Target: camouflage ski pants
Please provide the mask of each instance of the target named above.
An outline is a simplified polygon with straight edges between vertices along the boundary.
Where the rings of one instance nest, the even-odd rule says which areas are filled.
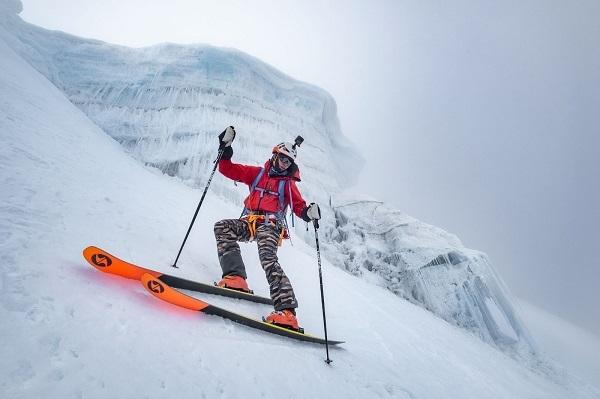
[[[275,310],[292,309],[298,306],[291,284],[278,261],[277,252],[280,229],[270,224],[257,223],[255,238],[258,248],[259,258],[270,288],[270,296],[273,301]],[[238,275],[244,278],[247,277],[238,242],[248,242],[251,238],[248,223],[240,219],[226,219],[215,223],[214,230],[219,260],[224,275]]]

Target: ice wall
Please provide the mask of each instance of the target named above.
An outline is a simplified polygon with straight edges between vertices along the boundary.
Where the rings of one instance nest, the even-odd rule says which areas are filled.
[[[331,208],[335,225],[328,225],[325,231],[327,238],[324,245],[330,253],[344,254],[344,256],[332,256],[331,261],[355,274],[368,278],[372,275],[378,276],[378,283],[399,295],[430,310],[452,324],[472,331],[484,340],[504,350],[535,352],[535,344],[516,311],[509,292],[484,253],[464,248],[457,237],[438,228],[421,222],[380,202],[368,197],[339,194],[334,197]]]
[[[37,69],[46,76],[95,122],[139,160],[196,186],[205,184],[216,154],[216,135],[229,125],[234,125],[239,133],[234,146],[234,161],[262,165],[269,157],[273,146],[282,141],[293,141],[298,134],[306,138],[299,153],[302,178],[312,183],[303,187],[308,196],[323,201],[328,197],[323,194],[353,183],[362,164],[362,159],[341,133],[334,99],[326,92],[314,86],[294,80],[255,58],[233,49],[221,49],[203,45],[184,46],[171,44],[162,44],[147,48],[133,49],[116,46],[97,41],[80,39],[60,32],[50,32],[14,19],[10,23],[18,39],[14,44],[15,49]],[[229,198],[240,200],[242,193],[230,182],[223,183],[217,180],[214,188]]]

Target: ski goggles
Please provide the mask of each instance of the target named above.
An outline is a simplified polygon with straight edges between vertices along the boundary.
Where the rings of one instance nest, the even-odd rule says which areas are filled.
[[[284,166],[287,167],[288,167],[294,162],[289,157],[279,154],[278,158],[280,163]]]

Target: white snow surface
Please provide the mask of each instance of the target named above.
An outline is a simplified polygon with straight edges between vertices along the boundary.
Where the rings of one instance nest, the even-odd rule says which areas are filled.
[[[299,162],[304,183],[301,188],[306,200],[320,202],[324,215],[322,226],[324,256],[337,266],[387,288],[393,292],[433,312],[448,322],[471,331],[487,342],[513,355],[535,351],[535,345],[514,308],[512,299],[484,253],[465,249],[457,237],[438,228],[421,222],[380,202],[346,190],[363,163],[360,156],[341,133],[334,99],[321,89],[292,79],[257,59],[235,50],[201,46],[165,44],[139,49],[132,49],[43,29],[26,23],[18,18],[19,4],[13,2],[6,7],[1,22],[11,34],[5,37],[10,46],[57,87],[96,124],[116,140],[135,158],[183,181],[193,187],[203,187],[206,183],[215,151],[215,135],[230,123],[238,128],[234,160],[245,163],[263,164],[272,145],[282,140],[291,140],[298,132],[307,139],[300,150]],[[247,191],[225,179],[216,179],[211,186],[212,192],[232,204],[240,204]],[[313,246],[314,239],[300,222],[294,232],[296,237]]]
[[[600,337],[584,329],[527,302],[521,302],[521,311],[526,322],[535,336],[541,350],[547,356],[558,361],[563,365],[596,386],[600,387],[600,344]]]
[[[332,365],[325,365],[323,346],[294,342],[218,318],[169,306],[148,295],[137,282],[98,273],[81,256],[82,248],[93,243],[123,258],[154,269],[201,281],[211,281],[220,277],[211,225],[217,220],[239,212],[239,208],[211,189],[176,271],[170,267],[202,191],[181,184],[181,180],[142,165],[69,100],[67,96],[12,49],[13,35],[0,25],[0,241],[0,343],[0,397],[5,398],[117,398],[280,397],[284,392],[286,397],[395,398],[600,398],[600,391],[550,361],[537,356],[512,358],[476,337],[366,279],[351,275],[323,259],[329,337],[348,341],[339,348],[331,348]],[[298,239],[280,250],[280,258],[293,283],[300,303],[299,320],[309,333],[323,334],[315,249]],[[254,245],[242,245],[252,289],[265,296],[268,290]],[[270,311],[266,306],[208,296],[200,296],[210,302],[257,317]]]

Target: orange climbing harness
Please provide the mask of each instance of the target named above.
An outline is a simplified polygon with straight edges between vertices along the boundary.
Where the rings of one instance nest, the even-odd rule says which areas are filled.
[[[278,246],[282,245],[284,239],[288,239],[289,235],[286,227],[277,221],[277,219],[272,215],[261,213],[249,213],[240,219],[247,222],[250,234],[250,240],[248,241],[252,241],[256,238],[257,223],[267,224],[271,226],[276,229],[280,230],[278,242]]]

